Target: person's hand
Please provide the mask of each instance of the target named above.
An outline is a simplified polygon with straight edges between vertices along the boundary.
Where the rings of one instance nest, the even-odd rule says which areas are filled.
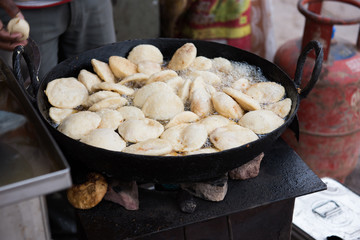
[[[25,45],[27,44],[27,40],[20,41],[19,39],[22,37],[22,33],[14,33],[10,34],[6,29],[6,25],[5,27],[3,23],[0,19],[0,49],[11,51],[13,51],[16,46],[21,45]],[[11,18],[18,17],[24,19],[24,17],[22,13],[21,13],[19,9],[12,0],[0,0],[0,7],[4,9]]]

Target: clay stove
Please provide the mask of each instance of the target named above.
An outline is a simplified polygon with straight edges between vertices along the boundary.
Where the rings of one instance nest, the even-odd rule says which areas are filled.
[[[290,239],[294,202],[296,197],[327,189],[326,185],[314,174],[294,151],[284,142],[280,139],[274,143],[270,151],[266,152],[261,164],[260,172],[257,177],[242,181],[229,180],[228,192],[224,200],[220,202],[211,202],[197,198],[197,209],[191,214],[182,212],[179,208],[176,191],[151,191],[139,188],[140,209],[136,211],[129,211],[114,203],[107,201],[103,201],[95,207],[89,210],[76,210],[81,238],[90,240],[95,239],[174,239],[178,240],[203,239],[215,240],[228,239]]]

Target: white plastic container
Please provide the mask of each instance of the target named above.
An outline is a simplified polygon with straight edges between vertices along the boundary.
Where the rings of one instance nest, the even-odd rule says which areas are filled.
[[[337,181],[330,178],[322,178],[322,180],[327,186],[327,190],[296,198],[293,217],[293,239],[314,239],[319,240],[334,239],[355,240],[360,239],[360,197]]]

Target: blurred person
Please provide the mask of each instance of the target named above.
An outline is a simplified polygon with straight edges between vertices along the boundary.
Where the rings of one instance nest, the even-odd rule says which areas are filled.
[[[251,0],[229,0],[225,1],[221,0],[160,0],[162,22],[162,36],[167,37],[177,37],[213,41],[237,47],[246,50],[251,50],[251,35],[252,31],[251,24]]]
[[[21,34],[17,33],[10,34],[6,29],[6,25],[11,18],[18,17],[25,19],[30,24],[30,36],[39,47],[41,57],[41,61],[39,75],[40,79],[55,66],[61,61],[87,50],[117,41],[116,40],[111,0],[103,0],[101,1],[93,0],[0,0],[0,49],[3,50],[0,55],[11,66],[11,60],[12,52],[17,45],[26,45],[28,40],[20,41]]]
[[[11,18],[17,17],[25,19],[30,24],[30,37],[39,47],[41,60],[39,74],[40,80],[55,66],[61,61],[85,51],[107,44],[115,42],[116,39],[113,16],[113,12],[111,0],[4,0],[0,0],[0,57],[10,66],[12,66],[12,54],[15,47],[19,45],[24,45],[29,44],[27,40],[19,41],[22,35],[18,33],[9,33],[6,27]],[[75,236],[77,230],[73,208],[69,207],[66,196],[66,191],[50,194],[46,196],[51,232],[52,236]]]

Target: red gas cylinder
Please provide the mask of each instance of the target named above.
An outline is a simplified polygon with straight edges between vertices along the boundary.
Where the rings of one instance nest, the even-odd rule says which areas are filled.
[[[321,74],[317,83],[309,95],[301,101],[298,113],[300,133],[299,142],[290,131],[286,131],[282,137],[299,155],[319,177],[331,177],[343,182],[356,166],[360,153],[360,32],[358,37],[356,45],[342,40],[332,39],[333,25],[344,25],[360,23],[360,18],[343,20],[330,18],[320,15],[323,1],[315,0],[299,0],[298,9],[306,18],[303,38],[290,41],[281,46],[277,51],[273,62],[284,70],[290,77],[294,78],[296,62],[303,46],[311,40],[316,40],[323,44],[324,58]],[[303,74],[302,85],[306,85],[309,80],[314,61],[310,56],[305,64]],[[360,0],[343,0],[339,2],[360,8]],[[304,5],[308,5],[307,10]]]

